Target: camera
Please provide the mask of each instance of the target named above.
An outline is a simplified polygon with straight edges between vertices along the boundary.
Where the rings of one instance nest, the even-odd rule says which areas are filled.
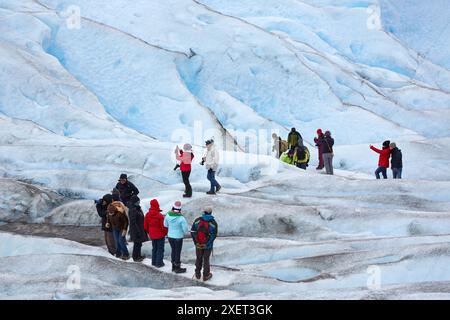
[[[200,165],[202,165],[203,166],[205,162],[205,158],[204,157],[200,163]]]

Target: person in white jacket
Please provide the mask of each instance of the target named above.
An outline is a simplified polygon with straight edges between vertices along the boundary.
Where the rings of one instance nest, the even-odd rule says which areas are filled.
[[[216,181],[215,174],[218,168],[219,162],[219,152],[215,148],[213,139],[206,141],[206,145],[207,151],[206,155],[203,158],[201,163],[205,165],[208,172],[207,175],[207,179],[210,181],[211,187],[207,194],[213,195],[217,193],[221,188],[220,184]]]

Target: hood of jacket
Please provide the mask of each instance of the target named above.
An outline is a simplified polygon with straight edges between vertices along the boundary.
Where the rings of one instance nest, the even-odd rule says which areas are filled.
[[[162,211],[160,208],[159,202],[155,199],[154,199],[150,201],[150,207],[147,214],[149,214],[151,216],[155,216],[159,215]]]
[[[214,216],[210,214],[206,214],[204,213],[201,218],[203,220],[209,222],[214,220]]]

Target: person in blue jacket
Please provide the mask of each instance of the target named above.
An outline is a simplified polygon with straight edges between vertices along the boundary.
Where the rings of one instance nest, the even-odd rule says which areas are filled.
[[[164,220],[164,226],[168,228],[168,237],[169,243],[171,247],[171,252],[172,272],[178,273],[182,273],[186,272],[186,268],[181,268],[181,254],[183,243],[184,234],[185,235],[189,229],[189,227],[185,218],[181,212],[181,205],[182,205],[180,201],[176,201],[171,211],[169,211]]]
[[[191,229],[191,235],[196,247],[196,262],[195,277],[200,280],[202,267],[203,265],[203,281],[211,280],[212,274],[210,271],[210,257],[213,250],[213,244],[218,232],[218,227],[217,223],[212,215],[212,208],[209,207],[204,209],[203,215],[195,220]]]

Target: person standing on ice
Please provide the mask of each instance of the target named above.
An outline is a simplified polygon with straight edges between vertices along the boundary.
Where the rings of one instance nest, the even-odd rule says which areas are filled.
[[[288,147],[287,141],[282,140],[280,136],[279,136],[275,133],[273,133],[272,136],[273,141],[272,152],[275,152],[275,155],[278,160],[284,152],[287,151]]]
[[[191,173],[191,166],[194,155],[192,151],[192,146],[186,143],[181,151],[177,145],[175,152],[176,158],[180,163],[180,168],[184,185],[185,185],[185,191],[183,195],[184,198],[188,198],[192,197],[192,188],[190,184],[189,178]]]
[[[322,129],[318,129],[317,132],[317,137],[314,138],[315,145],[318,147],[318,155],[319,163],[316,169],[316,170],[320,170],[324,168],[323,151],[323,139],[324,135],[322,131]]]
[[[189,227],[185,218],[182,214],[181,205],[182,205],[180,201],[176,201],[171,211],[169,211],[164,220],[164,226],[168,228],[168,235],[169,243],[171,247],[171,252],[172,272],[178,273],[182,273],[186,272],[186,268],[181,268],[181,253],[183,244],[183,240],[184,236],[189,229]]]
[[[126,245],[126,236],[129,222],[125,208],[121,202],[116,201],[110,204],[107,208],[108,213],[106,226],[112,229],[116,247],[116,257],[120,258],[124,260],[129,260],[129,254],[128,249]]]
[[[145,257],[141,253],[142,244],[148,241],[148,236],[144,229],[144,215],[140,205],[140,200],[138,196],[133,195],[127,205],[129,209],[128,213],[130,226],[129,227],[130,239],[133,243],[133,248],[132,257],[135,262],[142,262]]]
[[[108,213],[107,208],[113,201],[113,196],[110,194],[105,194],[101,199],[95,201],[97,213],[101,218],[101,228],[104,232],[105,243],[107,247],[108,251],[111,255],[116,255],[116,247],[114,238],[112,230],[110,226],[107,227],[107,217]]]
[[[295,130],[297,129],[293,128],[292,128],[290,133],[288,134],[287,143],[288,141],[288,146],[290,150],[294,150],[297,146],[303,146],[303,139],[300,133]]]
[[[391,167],[393,174],[393,178],[396,179],[402,179],[402,170],[403,166],[402,159],[402,153],[400,149],[396,146],[396,143],[392,142],[391,144],[390,142],[391,158]]]
[[[330,131],[326,131],[321,140],[323,151],[322,155],[323,157],[324,165],[326,170],[326,174],[330,175],[334,175],[333,163],[334,151],[333,153],[334,140],[331,136],[331,132]]]
[[[219,162],[219,152],[216,150],[213,139],[205,141],[207,151],[206,155],[202,159],[201,165],[205,165],[207,170],[207,178],[210,182],[210,190],[206,193],[210,195],[214,195],[220,191],[221,187],[215,178],[216,172],[218,168]]]
[[[160,268],[165,265],[163,261],[164,255],[165,236],[167,235],[168,229],[164,225],[164,217],[161,213],[160,204],[156,199],[150,200],[150,208],[145,217],[144,224],[144,228],[147,233],[152,241],[152,265],[158,268]]]
[[[203,215],[195,220],[191,228],[191,235],[196,247],[196,263],[195,276],[199,281],[201,277],[202,266],[203,268],[203,281],[211,280],[212,274],[210,271],[210,257],[213,250],[213,244],[218,232],[218,227],[217,223],[212,215],[212,208],[209,207],[204,209]]]
[[[389,160],[391,152],[390,145],[390,141],[388,140],[383,142],[381,150],[374,147],[374,146],[370,145],[370,149],[374,151],[379,154],[379,158],[378,167],[375,172],[376,179],[380,179],[380,173],[382,174],[384,179],[387,179],[387,168],[389,168]]]
[[[127,174],[121,174],[115,189],[118,189],[120,196],[121,201],[126,205],[133,195],[137,195],[139,194],[139,190],[138,189],[132,182],[128,181],[128,179]]]

